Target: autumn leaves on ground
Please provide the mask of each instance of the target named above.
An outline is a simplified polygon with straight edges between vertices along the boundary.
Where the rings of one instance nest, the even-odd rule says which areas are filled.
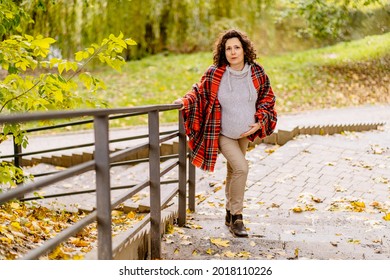
[[[16,259],[25,254],[30,250],[40,245],[45,241],[49,239],[87,215],[87,213],[80,212],[76,213],[54,211],[37,203],[25,203],[14,201],[0,206],[0,260],[5,259],[9,260]],[[83,259],[84,255],[95,247],[97,243],[97,228],[95,222],[84,229],[75,236],[71,237],[67,242],[62,244],[46,256],[40,259]],[[112,230],[113,236],[129,228],[134,224],[143,218],[143,215],[133,212],[125,212],[118,209],[112,212]]]
[[[390,102],[390,34],[379,36],[374,36],[355,42],[341,44],[331,47],[275,57],[260,57],[260,61],[265,67],[270,78],[278,99],[277,106],[280,114],[323,108]],[[104,76],[109,86],[104,95],[111,107],[134,106],[149,104],[168,104],[187,91],[193,83],[199,80],[201,74],[211,62],[210,54],[200,53],[187,55],[158,55],[128,63],[123,73],[117,73],[103,68],[100,75]],[[38,246],[81,218],[87,213],[74,213],[53,211],[36,203],[24,203],[13,201],[0,206],[0,259],[16,259],[31,249]],[[96,225],[94,223],[43,258],[50,259],[80,259],[96,245],[97,235]],[[118,209],[113,211],[113,234],[129,227],[143,217],[134,212],[126,213]],[[162,115],[162,122],[176,121],[177,113],[170,115]],[[115,123],[121,126],[146,123],[144,119],[138,119],[138,123]],[[221,240],[217,239],[213,241],[221,245]],[[365,208],[361,205],[351,205],[355,207]]]

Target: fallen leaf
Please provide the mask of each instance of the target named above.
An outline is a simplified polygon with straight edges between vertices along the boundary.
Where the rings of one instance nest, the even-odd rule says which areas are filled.
[[[355,244],[359,244],[362,242],[360,240],[356,240],[351,238],[350,239],[349,238],[347,242],[350,243]]]
[[[189,222],[188,225],[189,228],[196,229],[202,229],[204,228],[200,225],[199,225],[192,223]]]
[[[385,177],[377,177],[373,180],[377,183],[389,184],[387,183],[389,183],[389,179]]]
[[[222,254],[227,257],[232,258],[236,257],[236,254],[235,253],[230,251],[227,251]]]
[[[128,219],[135,219],[136,217],[136,213],[132,211],[128,213],[127,216]]]
[[[210,248],[208,248],[206,251],[207,254],[211,255],[215,252]]]
[[[390,221],[390,212],[388,213],[386,213],[386,215],[382,217],[385,221]]]
[[[218,247],[226,247],[230,246],[229,244],[229,240],[223,240],[220,238],[210,238],[210,242]]]
[[[239,257],[245,258],[249,258],[251,255],[251,253],[246,251],[241,251],[243,252],[240,252],[236,255]]]
[[[216,207],[214,202],[208,201],[209,206],[214,207]]]
[[[19,209],[20,207],[19,203],[15,202],[11,202],[13,203],[10,203],[10,207],[15,210]]]
[[[112,216],[114,217],[118,217],[122,215],[124,213],[122,211],[114,210],[112,212]]]
[[[298,207],[294,207],[292,210],[294,211],[292,212],[299,213],[303,212],[303,210],[300,206],[296,206]]]

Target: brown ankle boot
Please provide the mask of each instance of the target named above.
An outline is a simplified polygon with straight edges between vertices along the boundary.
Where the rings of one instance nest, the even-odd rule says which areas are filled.
[[[228,210],[226,209],[225,224],[225,225],[229,227],[231,222],[231,215],[230,210]]]
[[[248,236],[248,232],[247,234],[246,229],[243,222],[243,218],[242,214],[238,214],[236,215],[231,215],[231,222],[229,230],[231,231],[234,236],[239,237],[246,237]]]

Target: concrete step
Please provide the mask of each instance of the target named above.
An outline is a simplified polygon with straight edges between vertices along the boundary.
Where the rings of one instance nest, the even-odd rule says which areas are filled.
[[[390,237],[385,233],[386,225],[380,221],[380,213],[374,220],[372,216],[368,217],[363,213],[320,213],[298,214],[278,209],[271,211],[246,211],[244,221],[249,234],[249,238],[237,238],[232,236],[224,222],[224,212],[199,212],[191,214],[187,226],[183,228],[171,227],[170,231],[164,235],[162,247],[163,253],[163,259],[257,259],[273,259],[277,260],[300,259],[390,259]]]

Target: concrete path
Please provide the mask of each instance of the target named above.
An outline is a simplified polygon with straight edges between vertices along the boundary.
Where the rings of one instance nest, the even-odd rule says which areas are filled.
[[[222,155],[218,158],[216,173],[210,174],[198,171],[197,191],[198,191],[196,212],[189,215],[188,226],[184,228],[173,227],[169,234],[164,235],[163,259],[390,259],[390,106],[368,106],[359,108],[351,108],[316,111],[280,117],[279,127],[302,125],[363,123],[368,122],[388,122],[378,130],[319,136],[300,135],[281,147],[261,144],[247,154],[247,158],[250,164],[250,172],[245,201],[244,220],[249,233],[249,238],[234,238],[224,224],[225,207],[224,192],[225,160]]]

